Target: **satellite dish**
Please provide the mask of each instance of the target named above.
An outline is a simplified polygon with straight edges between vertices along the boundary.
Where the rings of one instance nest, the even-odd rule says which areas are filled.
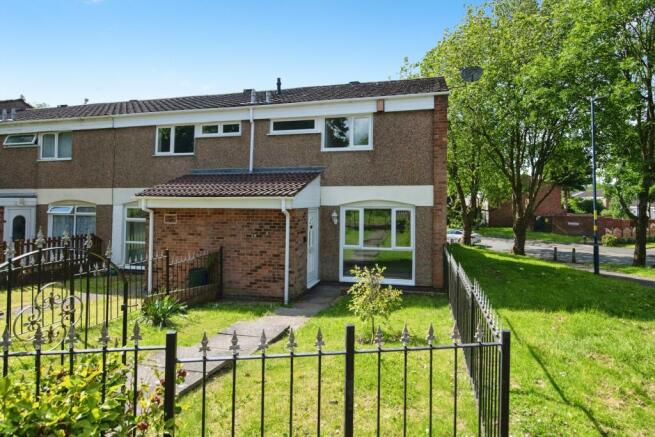
[[[483,73],[483,69],[478,66],[468,66],[460,69],[460,74],[463,81],[469,83],[478,81],[481,77]]]

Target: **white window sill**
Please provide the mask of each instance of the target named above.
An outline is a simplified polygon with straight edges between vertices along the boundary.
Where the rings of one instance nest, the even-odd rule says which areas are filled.
[[[15,145],[3,145],[3,148],[8,149],[13,149],[30,148],[34,148],[39,146],[36,144],[17,144]]]
[[[367,151],[371,151],[373,150],[373,146],[348,146],[350,147],[336,148],[327,148],[323,147],[321,148],[321,152],[354,152]]]
[[[285,131],[269,132],[268,135],[271,136],[287,135],[308,134],[320,134],[321,132],[317,130],[296,130],[292,131]]]
[[[241,136],[241,133],[231,133],[229,134],[206,134],[198,135],[195,137],[196,139],[207,138],[212,138],[231,137],[237,137]]]
[[[151,156],[158,157],[170,157],[189,156],[194,156],[195,153],[166,153],[168,154],[160,153],[156,153]]]
[[[36,160],[38,161],[36,162],[45,162],[62,161],[72,161],[72,158],[41,158]]]

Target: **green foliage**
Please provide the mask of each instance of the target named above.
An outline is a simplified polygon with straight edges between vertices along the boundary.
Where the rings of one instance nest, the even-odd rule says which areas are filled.
[[[102,373],[99,358],[80,358],[72,373],[68,373],[68,367],[55,366],[45,369],[42,376],[40,397],[36,401],[34,383],[9,377],[0,378],[0,435],[5,436],[23,435],[36,436],[97,436],[103,433],[118,436],[128,436],[135,430],[138,435],[161,435],[165,428],[163,417],[163,388],[159,385],[152,390],[145,386],[138,389],[138,414],[134,416],[134,391],[124,388],[130,372],[129,367],[121,364],[118,359],[109,359],[107,367],[106,388],[106,400],[102,402]]]
[[[580,214],[589,214],[593,212],[593,200],[589,199],[570,198],[567,203],[568,209],[572,212]],[[605,209],[604,205],[600,202],[596,200],[596,208],[598,213],[600,213]]]
[[[601,243],[603,246],[610,247],[616,247],[620,245],[620,241],[617,237],[612,234],[606,234],[601,237]]]
[[[351,300],[349,304],[349,309],[364,322],[370,322],[371,326],[371,335],[375,335],[375,318],[380,317],[386,320],[390,314],[401,306],[402,300],[402,292],[390,286],[383,287],[381,283],[384,279],[383,274],[386,268],[376,265],[372,268],[355,266],[350,272],[356,278],[356,282],[349,288],[348,292],[351,296]]]
[[[143,303],[141,310],[141,319],[155,326],[162,327],[167,327],[172,326],[172,318],[179,314],[185,314],[187,310],[187,306],[179,302],[170,296],[164,296],[166,297],[149,300]]]

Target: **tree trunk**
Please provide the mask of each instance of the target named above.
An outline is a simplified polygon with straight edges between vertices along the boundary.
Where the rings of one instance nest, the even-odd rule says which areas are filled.
[[[648,193],[643,191],[638,195],[638,210],[636,223],[635,242],[635,246],[633,258],[633,266],[646,266],[646,255],[647,231],[649,222],[648,211]]]
[[[514,244],[512,250],[513,253],[519,255],[525,255],[525,245],[527,229],[526,221],[525,217],[515,217],[513,222]]]
[[[462,215],[463,229],[464,234],[463,235],[463,244],[469,246],[471,245],[472,223],[473,221],[471,218],[471,213],[467,213]]]

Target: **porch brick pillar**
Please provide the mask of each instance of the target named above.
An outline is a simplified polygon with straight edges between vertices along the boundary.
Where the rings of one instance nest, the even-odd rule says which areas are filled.
[[[444,285],[443,256],[443,248],[446,242],[447,212],[447,136],[448,122],[447,118],[448,102],[448,96],[435,96],[433,127],[433,169],[434,187],[433,198],[432,261],[432,284],[434,288],[442,289]]]

